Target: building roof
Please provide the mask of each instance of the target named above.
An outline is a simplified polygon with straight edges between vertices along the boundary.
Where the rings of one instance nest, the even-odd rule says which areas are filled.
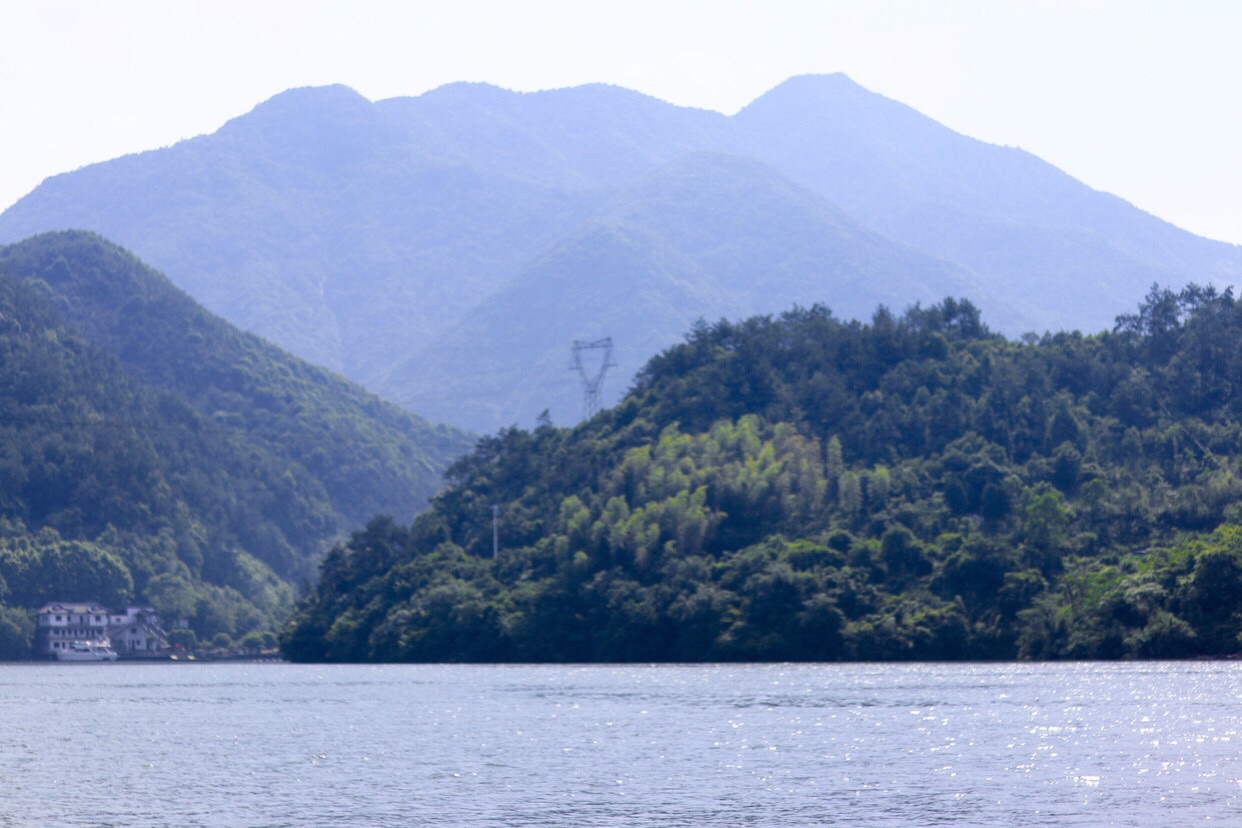
[[[99,604],[92,602],[49,602],[38,609],[38,614],[53,613],[82,614],[109,614],[108,609]]]

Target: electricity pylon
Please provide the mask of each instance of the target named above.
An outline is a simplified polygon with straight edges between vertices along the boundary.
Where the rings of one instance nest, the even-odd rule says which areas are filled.
[[[615,366],[611,359],[613,344],[611,336],[595,341],[574,340],[572,350],[572,360],[569,368],[577,372],[582,382],[584,391],[583,414],[584,420],[592,418],[600,409],[600,398],[603,381],[608,369]],[[583,361],[583,352],[603,350],[602,359],[594,375],[589,375]]]

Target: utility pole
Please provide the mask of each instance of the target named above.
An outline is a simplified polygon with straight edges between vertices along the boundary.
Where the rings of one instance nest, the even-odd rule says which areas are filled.
[[[612,337],[608,337],[595,341],[574,340],[572,348],[572,360],[569,368],[577,372],[582,382],[584,391],[583,414],[584,420],[592,418],[600,409],[600,397],[603,381],[608,369],[615,366],[611,359],[613,346]],[[583,361],[583,351],[603,351],[601,363],[594,375],[589,375]]]
[[[493,559],[496,559],[498,552],[498,523],[499,505],[493,503],[492,508],[493,528]]]

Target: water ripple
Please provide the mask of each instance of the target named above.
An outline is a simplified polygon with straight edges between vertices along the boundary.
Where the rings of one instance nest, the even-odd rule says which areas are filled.
[[[996,825],[1139,826],[1234,821],[1242,810],[1242,784],[1236,762],[1242,727],[1237,703],[1242,663],[1195,662],[1127,664],[959,665],[462,666],[128,665],[0,665],[0,828],[35,826],[593,826]]]

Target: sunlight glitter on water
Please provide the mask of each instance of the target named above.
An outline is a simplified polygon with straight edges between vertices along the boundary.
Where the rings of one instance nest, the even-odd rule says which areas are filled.
[[[955,665],[464,666],[106,665],[84,669],[55,665],[0,665],[0,770],[7,787],[0,826],[111,825],[230,825],[645,826],[666,825],[1156,825],[1236,818],[1242,807],[1236,760],[1242,664],[1196,662],[1169,664]],[[90,786],[75,785],[83,756],[107,757],[90,765]]]

